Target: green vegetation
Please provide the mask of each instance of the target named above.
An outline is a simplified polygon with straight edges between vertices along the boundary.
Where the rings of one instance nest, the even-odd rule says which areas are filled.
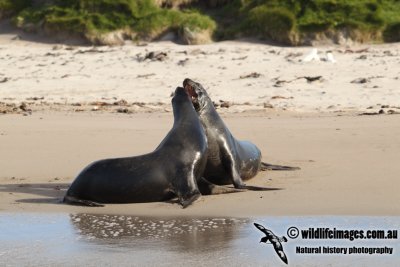
[[[243,29],[248,32],[281,42],[289,42],[291,33],[294,29],[296,23],[296,19],[292,13],[286,9],[274,7],[270,8],[265,5],[261,5],[254,8],[249,11],[247,20],[245,26],[247,28]]]
[[[393,40],[392,34],[398,33],[398,23],[400,23],[400,0],[244,0],[240,1],[232,1],[231,5],[236,6],[236,10],[227,16],[235,15],[240,17],[241,27],[234,26],[230,29],[225,27],[222,31],[232,31],[232,28],[241,29],[233,31],[240,35],[249,35],[289,44],[300,44],[305,42],[305,40],[321,35],[331,37],[337,34],[342,34],[346,37],[360,41],[386,41]],[[220,13],[215,16],[216,20],[224,21],[226,14]],[[219,36],[227,36],[223,33],[218,33]]]
[[[25,8],[29,7],[31,3],[31,1],[25,0],[0,0],[0,18],[11,16],[16,14]]]
[[[333,38],[340,35],[358,41],[400,41],[400,0],[229,0],[185,0],[156,1],[167,6],[179,6],[177,9],[163,8],[156,4],[155,0],[0,0],[0,17],[12,17],[17,26],[28,30],[41,31],[51,34],[60,32],[83,37],[91,41],[95,39],[91,37],[104,35],[111,32],[120,31],[124,32],[125,37],[151,40],[171,31],[179,33],[185,28],[193,32],[206,32],[213,35],[214,39],[220,40],[241,37],[255,37],[293,45],[306,43],[310,40],[320,37]]]
[[[123,31],[125,35],[129,35],[133,38],[148,39],[153,39],[165,32],[171,31],[180,32],[183,28],[187,28],[193,31],[213,31],[216,23],[207,16],[194,11],[181,11],[170,9],[163,9],[156,5],[153,0],[63,0],[41,1],[41,4],[33,4],[34,1],[21,1],[30,3],[22,8],[15,9],[7,14],[14,14],[13,20],[18,27],[31,31],[43,31],[51,35],[60,33],[85,38],[91,41],[100,39],[98,37],[114,31]],[[8,11],[11,5],[5,5]],[[0,0],[4,1],[8,3],[8,0]]]
[[[383,37],[385,41],[390,42],[400,42],[400,22],[396,22],[398,23],[393,23],[387,26],[384,32],[383,33]]]

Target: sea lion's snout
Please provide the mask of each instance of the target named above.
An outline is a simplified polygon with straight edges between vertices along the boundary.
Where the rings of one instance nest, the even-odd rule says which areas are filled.
[[[186,92],[186,90],[182,87],[178,87],[175,89],[175,93],[173,94],[185,94]]]
[[[190,79],[188,78],[184,78],[186,79],[183,81],[183,86],[185,87],[191,83],[192,83],[194,82]]]
[[[197,95],[194,88],[195,82],[191,80],[188,78],[186,78],[183,82],[183,86],[191,96]]]
[[[183,81],[183,85],[187,93],[191,98],[192,102],[195,107],[198,106],[199,103],[198,98],[198,94],[195,89],[196,83],[191,80],[187,78]]]
[[[192,86],[188,84],[185,87],[186,93],[191,97],[192,101],[195,99],[197,99],[198,95],[193,87],[194,86]]]
[[[173,99],[179,97],[185,96],[190,98],[190,95],[186,89],[182,87],[177,87],[172,96],[173,96]]]

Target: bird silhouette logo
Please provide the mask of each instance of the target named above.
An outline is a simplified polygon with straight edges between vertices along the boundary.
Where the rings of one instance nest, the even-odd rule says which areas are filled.
[[[255,223],[254,222],[255,227],[261,231],[265,234],[265,235],[266,236],[261,238],[260,242],[267,244],[272,244],[276,252],[280,258],[284,263],[288,264],[288,260],[283,250],[283,246],[282,246],[281,242],[286,242],[288,241],[286,237],[285,236],[279,237],[275,235],[272,231],[259,224]]]

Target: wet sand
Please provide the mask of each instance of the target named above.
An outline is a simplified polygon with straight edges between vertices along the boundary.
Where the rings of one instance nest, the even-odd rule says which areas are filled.
[[[400,115],[368,116],[337,116],[333,113],[324,115],[274,112],[224,114],[223,119],[236,137],[254,142],[262,151],[264,161],[301,167],[300,171],[286,172],[262,172],[247,184],[269,187],[272,191],[260,192],[244,192],[224,195],[204,196],[192,206],[184,210],[176,203],[149,203],[118,205],[108,205],[102,208],[79,207],[60,204],[65,191],[78,173],[91,162],[103,158],[139,155],[153,150],[167,133],[172,125],[172,113],[113,114],[101,113],[34,112],[32,116],[10,115],[0,116],[0,198],[0,212],[48,212],[118,214],[157,216],[215,216],[244,217],[280,215],[364,215],[400,216],[398,187],[400,189],[398,155],[400,148]]]

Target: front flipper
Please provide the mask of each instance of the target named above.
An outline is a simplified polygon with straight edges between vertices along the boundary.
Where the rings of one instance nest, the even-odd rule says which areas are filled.
[[[245,190],[238,189],[230,187],[217,185],[212,183],[211,183],[204,178],[202,177],[198,182],[198,187],[202,195],[207,195],[222,194],[231,193],[244,192]]]
[[[285,166],[279,165],[275,165],[263,162],[261,162],[261,166],[260,170],[263,171],[272,170],[287,171],[291,171],[300,170],[300,168],[298,167]]]
[[[240,175],[239,171],[240,167],[238,165],[238,159],[237,153],[235,149],[233,149],[235,146],[234,139],[231,135],[231,138],[227,138],[226,142],[225,139],[221,139],[219,145],[221,150],[220,153],[222,155],[221,160],[222,167],[223,167],[229,178],[236,189],[241,189],[241,187],[245,185]]]
[[[188,197],[179,197],[179,201],[182,206],[182,208],[185,208],[191,205],[192,204],[201,197],[201,194],[199,193],[194,193],[194,194]]]
[[[273,188],[269,188],[254,186],[249,186],[244,183],[235,167],[235,163],[234,165],[232,161],[231,168],[229,169],[231,172],[231,173],[233,184],[236,189],[240,190],[245,189],[243,190],[259,191],[263,191],[278,190],[280,189]]]

